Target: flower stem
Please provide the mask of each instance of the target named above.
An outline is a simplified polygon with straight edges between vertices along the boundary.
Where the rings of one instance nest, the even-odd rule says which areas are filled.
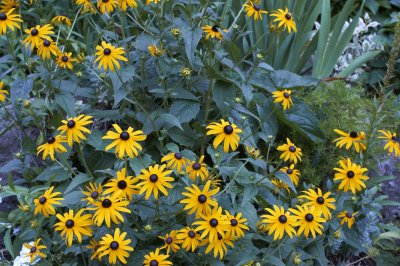
[[[80,248],[82,259],[83,261],[85,266],[87,266],[87,264],[84,256],[83,253],[82,243],[81,242],[79,246]]]
[[[88,166],[88,165],[83,154],[83,150],[81,145],[82,144],[78,143],[78,152],[80,159],[80,160],[82,163],[88,175],[94,178],[94,176],[89,167]]]

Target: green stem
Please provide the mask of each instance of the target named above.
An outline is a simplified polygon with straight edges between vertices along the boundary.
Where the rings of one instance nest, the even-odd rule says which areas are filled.
[[[211,98],[213,86],[213,80],[210,80],[208,89],[207,94],[205,100],[206,100],[205,107],[205,112],[204,121],[207,123],[208,118],[210,109],[211,102]],[[204,133],[202,141],[201,146],[200,156],[204,155],[205,149],[205,140],[206,136]]]
[[[82,244],[81,242],[79,246],[80,248],[82,259],[83,261],[85,266],[87,266],[87,265],[84,255],[82,245]]]
[[[80,143],[78,143],[78,155],[79,153],[80,160],[84,167],[88,175],[94,178],[94,176],[90,169],[91,168],[89,168],[84,156],[82,147]]]

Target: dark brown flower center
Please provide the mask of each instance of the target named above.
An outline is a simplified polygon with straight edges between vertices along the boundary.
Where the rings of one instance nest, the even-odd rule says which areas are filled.
[[[349,178],[353,178],[355,175],[353,171],[348,171],[347,174],[348,179]]]
[[[124,189],[128,186],[127,185],[126,181],[122,180],[118,181],[117,185],[119,189],[123,190]]]
[[[218,240],[222,240],[223,237],[222,236],[220,233],[217,233]]]
[[[219,32],[218,28],[220,27],[218,25],[214,25],[213,27],[212,25],[212,31],[215,32]]]
[[[94,191],[91,193],[91,197],[94,199],[96,199],[99,195],[100,194],[96,191]]]
[[[188,235],[190,238],[194,238],[195,236],[195,232],[194,231],[190,231],[189,230]]]
[[[182,157],[181,153],[175,153],[174,155],[175,159],[180,160],[182,159]]]
[[[351,133],[349,134],[351,138],[357,138],[358,136],[357,132],[351,131],[353,132],[349,132]]]
[[[194,170],[198,170],[202,167],[201,166],[198,162],[195,162],[192,166],[192,167]]]
[[[61,56],[63,57],[61,58],[63,62],[68,62],[69,59],[68,56],[64,55],[65,56]]]
[[[5,21],[7,19],[7,15],[4,13],[0,13],[0,19],[1,21]]]
[[[167,237],[166,239],[166,243],[169,244],[170,244],[174,241],[173,240],[171,237]]]
[[[158,266],[158,261],[156,260],[151,260],[150,262],[150,266]]]
[[[155,174],[151,174],[149,178],[151,182],[155,183],[156,182],[158,181],[158,176]]]
[[[111,54],[111,50],[109,48],[105,48],[107,49],[104,49],[103,53],[104,51],[104,55],[110,55]]]
[[[218,225],[218,220],[214,218],[212,218],[209,222],[210,226],[213,227],[219,226]]]
[[[33,36],[37,36],[39,33],[40,32],[36,29],[32,29],[31,31],[31,35]]]
[[[350,219],[351,217],[352,219],[352,213],[346,213],[346,217]]]
[[[125,141],[129,139],[130,137],[129,133],[125,131],[124,131],[120,133],[120,139],[125,140]]]
[[[228,125],[224,127],[224,133],[228,135],[232,134],[233,132],[233,127],[230,125]]]
[[[47,142],[48,144],[52,144],[56,141],[55,137],[51,136],[47,138]]]
[[[39,200],[39,203],[43,205],[44,204],[46,203],[47,199],[46,198],[42,196]]]
[[[391,139],[396,142],[400,142],[400,138],[395,136],[391,136],[393,137]]]
[[[289,169],[286,170],[286,173],[289,175],[293,173],[293,170],[289,168]]]
[[[253,7],[255,11],[259,11],[261,9],[258,5],[253,3]]]
[[[202,194],[198,196],[198,201],[203,204],[207,201],[207,197],[203,194]]]
[[[43,45],[46,47],[49,47],[51,43],[50,41],[46,39],[46,40],[43,41]]]
[[[73,129],[71,128],[75,127],[76,124],[74,120],[70,120],[67,122],[67,126],[69,129]]]
[[[316,200],[318,204],[324,204],[324,198],[322,197],[318,197]]]
[[[102,206],[103,208],[107,208],[111,207],[112,203],[109,199],[104,199],[102,202]]]
[[[119,243],[116,241],[112,241],[110,244],[110,248],[113,250],[117,250],[119,247]]]
[[[279,218],[279,222],[283,224],[287,222],[287,217],[284,215],[280,215]]]
[[[290,146],[289,149],[289,151],[294,153],[296,151],[296,147],[294,146]]]
[[[102,0],[103,3],[106,3],[110,0]]]
[[[287,13],[285,16],[285,17],[287,20],[291,20],[292,18],[291,14]]]
[[[37,249],[34,245],[32,248],[31,246],[30,253],[35,253]]]
[[[287,92],[284,92],[283,94],[284,98],[288,99],[290,96],[291,95]]]
[[[65,226],[68,228],[72,228],[74,225],[74,221],[70,219],[66,221]]]
[[[235,227],[236,225],[237,227],[238,223],[237,219],[234,218],[230,220],[230,222],[231,226]]]
[[[311,222],[312,222],[314,217],[313,216],[312,214],[308,213],[308,215],[307,213],[305,217],[306,221]]]

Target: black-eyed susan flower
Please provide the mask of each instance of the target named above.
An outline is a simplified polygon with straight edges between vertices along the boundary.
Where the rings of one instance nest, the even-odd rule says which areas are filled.
[[[245,224],[247,223],[247,219],[243,217],[242,218],[242,213],[237,213],[236,215],[232,215],[229,211],[225,211],[225,220],[229,221],[229,225],[227,227],[226,236],[230,237],[230,238],[234,239],[237,237],[244,237],[244,235],[245,235],[243,230],[249,230],[249,227]]]
[[[400,139],[395,132],[391,133],[390,131],[379,130],[377,131],[381,133],[381,135],[377,137],[385,140],[385,143],[384,150],[387,150],[389,155],[393,153],[396,157],[400,156]]]
[[[248,2],[244,4],[245,10],[246,13],[247,11],[247,15],[250,19],[250,17],[254,17],[254,20],[258,20],[258,19],[262,20],[262,18],[263,14],[267,14],[268,13],[266,10],[262,10],[259,4],[254,1],[246,1]]]
[[[227,234],[223,236],[219,233],[217,233],[217,240],[210,242],[208,240],[208,245],[205,251],[205,254],[209,254],[208,253],[213,250],[213,254],[216,259],[219,255],[220,260],[222,260],[224,256],[227,252],[228,251],[227,246],[227,245],[233,248],[234,246],[233,242],[234,238]]]
[[[46,217],[50,215],[54,215],[56,213],[55,210],[54,206],[57,205],[61,205],[61,201],[65,200],[61,197],[56,197],[61,195],[61,193],[59,192],[54,192],[53,194],[54,186],[53,186],[46,190],[43,195],[40,196],[35,199],[34,200],[35,207],[34,214],[40,213]]]
[[[128,6],[132,8],[136,8],[138,5],[136,1],[137,0],[119,0],[119,4],[120,8],[124,11],[126,11]]]
[[[99,258],[100,259],[105,256],[108,256],[108,262],[111,264],[117,264],[117,259],[124,264],[127,264],[126,258],[129,257],[129,251],[134,251],[134,248],[128,245],[131,243],[131,239],[125,237],[128,235],[125,231],[121,233],[118,227],[113,234],[115,235],[107,234],[101,238],[100,243],[100,247],[98,248]]]
[[[54,34],[54,33],[52,25],[48,24],[46,24],[43,26],[38,25],[32,28],[28,29],[25,30],[25,33],[29,35],[21,42],[26,45],[30,44],[31,50],[32,50],[37,47],[42,43],[43,39],[51,40],[50,34]]]
[[[56,217],[58,218],[59,222],[54,225],[56,231],[62,231],[61,236],[65,238],[66,243],[69,248],[72,244],[75,235],[79,243],[83,242],[82,241],[82,236],[92,236],[92,231],[90,227],[92,224],[92,214],[82,214],[85,209],[80,209],[74,216],[74,211],[70,210],[62,215],[57,213]]]
[[[196,219],[199,218],[201,213],[206,213],[210,211],[212,207],[218,207],[217,201],[211,198],[219,191],[219,188],[216,188],[210,191],[211,181],[208,181],[204,186],[201,191],[198,186],[192,183],[192,187],[186,187],[186,192],[181,193],[186,197],[180,201],[181,204],[185,204],[184,210],[188,210],[188,214],[192,214],[196,211]]]
[[[98,0],[97,2],[97,6],[101,13],[103,14],[107,12],[109,14],[113,12],[115,8],[119,5],[118,0]]]
[[[184,158],[180,152],[176,152],[178,153],[170,153],[162,157],[161,162],[167,162],[167,167],[169,168],[177,171],[177,173],[181,173],[182,168],[191,162],[188,159]]]
[[[294,216],[293,217],[289,211],[285,211],[282,206],[273,205],[273,209],[269,208],[264,209],[270,214],[261,215],[261,222],[265,225],[261,230],[268,232],[268,236],[274,234],[273,240],[282,239],[285,233],[291,238],[297,234],[294,228],[296,220]]]
[[[254,159],[260,159],[264,156],[262,156],[260,150],[253,146],[251,146],[245,145],[247,154],[248,154],[248,156]]]
[[[102,194],[103,188],[101,183],[97,184],[93,182],[91,182],[90,181],[89,186],[85,186],[85,189],[87,189],[82,191],[82,193],[87,197],[82,198],[82,201],[85,201],[89,203],[94,204],[95,201],[99,199],[100,195]]]
[[[238,134],[242,133],[242,130],[239,128],[234,124],[221,119],[219,123],[217,122],[213,122],[209,124],[206,128],[208,129],[207,134],[208,135],[216,135],[216,136],[213,142],[213,147],[216,149],[223,141],[224,152],[228,152],[230,147],[234,152],[236,150],[239,144],[240,138]]]
[[[294,169],[295,165],[293,164],[291,164],[288,168],[287,166],[280,169],[280,171],[285,173],[287,174],[294,185],[297,186],[299,182],[300,171],[296,169]]]
[[[49,59],[51,58],[51,54],[53,54],[55,56],[56,56],[60,53],[60,49],[57,47],[56,43],[52,40],[44,39],[38,46],[37,54],[44,60]]]
[[[45,160],[49,155],[52,161],[56,160],[55,159],[54,154],[55,152],[60,153],[67,152],[67,149],[61,144],[66,142],[66,140],[64,136],[59,135],[55,137],[51,136],[47,138],[47,142],[37,147],[37,154],[38,156],[41,152],[42,154],[42,160]]]
[[[283,9],[278,9],[278,11],[273,12],[270,16],[274,17],[276,18],[272,21],[275,22],[279,22],[278,27],[284,26],[285,31],[287,29],[290,34],[292,30],[295,32],[297,32],[296,24],[291,13],[289,11],[287,7],[284,11]]]
[[[158,247],[154,252],[150,252],[150,253],[145,255],[144,258],[143,265],[146,266],[166,266],[173,265],[173,263],[171,261],[167,260],[169,257],[169,255],[160,254],[160,250]]]
[[[111,71],[115,71],[115,67],[120,70],[120,64],[118,60],[123,61],[128,61],[128,60],[125,56],[125,51],[123,47],[116,47],[104,41],[102,41],[101,45],[97,45],[96,47],[96,51],[95,55],[97,56],[95,60],[95,62],[99,62],[98,68],[99,68],[103,67],[104,70],[110,69]]]
[[[290,190],[287,184],[283,181],[276,178],[273,178],[271,181],[271,183],[275,186],[274,193],[277,194],[279,190],[286,190],[290,195]]]
[[[42,258],[46,258],[46,255],[40,251],[43,249],[45,249],[48,247],[44,245],[40,245],[40,243],[41,239],[39,238],[31,245],[27,243],[24,243],[23,246],[29,250],[29,253],[25,254],[25,256],[30,257],[30,263],[32,264],[36,258],[38,256]]]
[[[162,55],[166,52],[165,51],[160,44],[160,46],[155,45],[157,44],[153,44],[149,46],[148,45],[148,49],[150,53],[153,57],[157,57]]]
[[[13,14],[14,9],[10,9],[9,11],[3,13],[3,11],[0,12],[0,35],[6,34],[8,29],[12,31],[21,27],[20,23],[22,23],[23,22],[20,15],[18,14]]]
[[[69,118],[66,120],[62,120],[61,123],[64,124],[57,129],[62,132],[60,133],[62,134],[66,134],[68,145],[72,147],[74,141],[78,143],[82,140],[86,140],[86,135],[85,137],[84,133],[90,134],[91,132],[90,130],[86,128],[86,126],[92,123],[93,123],[92,116],[88,116],[82,114],[77,117]]]
[[[180,248],[179,244],[183,241],[181,240],[176,238],[176,236],[178,232],[177,230],[172,230],[172,231],[164,236],[159,236],[160,239],[164,240],[164,245],[159,250],[166,249],[166,254],[169,255],[172,249],[172,252],[176,253]]]
[[[137,188],[135,184],[138,180],[136,179],[132,176],[126,176],[126,168],[124,168],[120,171],[116,172],[116,178],[113,178],[110,180],[103,186],[107,188],[106,190],[105,188],[104,194],[117,194],[121,197],[126,197],[129,201],[132,200],[132,196],[133,194],[137,194]]]
[[[199,247],[202,242],[202,239],[199,233],[193,228],[189,227],[182,228],[184,229],[179,230],[176,236],[176,239],[181,240],[181,245],[186,251],[190,251],[193,252]]]
[[[280,155],[280,159],[282,159],[285,161],[289,161],[295,163],[293,164],[297,164],[298,161],[302,161],[301,160],[302,153],[301,148],[296,147],[295,144],[292,143],[288,137],[287,140],[287,144],[285,144],[278,146],[277,150],[281,151],[283,153]]]
[[[120,222],[124,222],[124,219],[120,212],[131,213],[131,211],[126,207],[129,205],[129,201],[124,198],[120,198],[118,194],[114,194],[101,197],[99,200],[93,203],[94,207],[92,208],[88,208],[89,210],[93,210],[96,212],[93,216],[93,222],[99,227],[105,222],[107,227],[111,227],[111,221],[116,224],[119,224]]]
[[[208,178],[209,174],[205,163],[203,163],[204,158],[204,154],[203,156],[201,156],[199,161],[192,161],[186,168],[186,172],[189,176],[191,179],[195,181],[199,176],[203,182],[205,180]]]
[[[306,194],[304,195],[300,195],[299,198],[303,198],[307,200],[309,200],[302,205],[308,206],[312,206],[321,211],[323,216],[327,220],[331,218],[331,216],[330,209],[335,210],[336,208],[334,204],[337,201],[333,198],[330,198],[331,192],[326,192],[324,195],[319,187],[316,191],[310,188],[306,191],[302,192]]]
[[[20,6],[19,1],[20,0],[3,0],[1,4],[0,2],[0,12],[6,13],[12,9],[16,9]]]
[[[334,131],[338,134],[342,136],[340,137],[335,139],[334,142],[336,142],[336,146],[340,148],[341,148],[345,145],[346,150],[349,150],[353,145],[356,151],[357,153],[366,149],[366,145],[362,142],[366,137],[365,133],[361,131],[362,132],[356,133],[358,132],[353,131],[349,133],[346,133],[338,129],[334,129]]]
[[[7,90],[3,90],[4,84],[3,82],[0,82],[0,102],[4,102],[6,99],[6,95],[9,95],[9,92]]]
[[[321,224],[327,221],[321,217],[322,212],[320,210],[316,210],[315,207],[302,206],[296,205],[297,209],[292,208],[288,209],[293,213],[296,220],[294,225],[299,227],[297,234],[299,237],[303,233],[307,239],[310,233],[315,239],[316,234],[322,234],[323,225]]]
[[[342,225],[346,223],[347,223],[348,228],[351,229],[351,228],[355,222],[355,216],[360,212],[350,213],[352,212],[342,211],[337,216],[338,218],[342,218],[341,222],[339,223]]]
[[[290,90],[279,90],[281,91],[276,91],[272,92],[272,97],[275,98],[274,102],[277,103],[282,103],[283,109],[286,110],[290,108],[293,104],[292,98],[291,95],[292,91]]]
[[[68,17],[64,16],[60,16],[62,15],[58,16],[55,16],[51,21],[52,24],[55,25],[63,24],[69,27],[71,27],[71,21]]]
[[[218,25],[212,25],[214,26],[206,25],[202,27],[203,30],[206,34],[206,40],[208,40],[210,38],[215,38],[219,40],[222,40],[223,38],[223,36]]]
[[[73,62],[76,62],[76,59],[72,57],[72,52],[62,52],[60,51],[57,56],[56,63],[60,68],[67,68],[71,70],[73,67]]]
[[[78,5],[82,5],[82,13],[86,13],[90,12],[92,13],[96,13],[96,10],[93,4],[92,4],[90,0],[75,0],[75,3]]]
[[[91,260],[96,260],[94,259],[98,258],[100,262],[99,253],[99,251],[98,250],[100,246],[99,242],[96,240],[92,238],[91,240],[90,238],[90,244],[85,247],[91,250]]]
[[[357,191],[361,191],[364,188],[366,188],[364,181],[370,179],[363,174],[369,170],[351,162],[350,158],[347,158],[347,160],[345,163],[342,159],[339,163],[342,168],[333,168],[338,173],[335,173],[334,181],[342,181],[337,189],[342,190],[345,192],[351,190],[354,195]]]
[[[189,79],[193,70],[187,67],[181,67],[180,71],[180,75],[185,78],[188,79]]]
[[[215,207],[209,212],[205,214],[199,214],[202,219],[201,221],[195,221],[192,225],[198,225],[196,229],[198,231],[203,231],[201,235],[203,239],[208,235],[209,242],[214,242],[218,240],[218,233],[220,233],[222,237],[225,237],[226,232],[230,223],[230,222],[225,219],[227,217],[222,214],[222,207]]]
[[[136,186],[140,188],[139,195],[146,192],[145,197],[146,201],[152,193],[156,199],[158,199],[159,191],[168,197],[168,192],[165,188],[173,188],[172,184],[169,183],[175,179],[168,176],[173,172],[170,170],[165,170],[166,166],[165,164],[160,166],[157,164],[153,166],[149,166],[148,170],[146,169],[142,169],[141,174],[137,177],[142,181]]]
[[[162,1],[160,0],[146,0],[146,5],[150,5],[152,3],[157,4]]]
[[[135,131],[131,126],[125,131],[122,130],[119,125],[113,123],[113,127],[117,131],[115,132],[111,130],[106,133],[106,135],[101,139],[110,139],[114,141],[105,148],[106,152],[107,151],[115,147],[115,152],[120,159],[124,158],[125,155],[127,155],[131,158],[138,156],[138,150],[141,151],[143,147],[137,141],[142,141],[146,139],[146,135],[143,134],[143,131],[139,130]]]

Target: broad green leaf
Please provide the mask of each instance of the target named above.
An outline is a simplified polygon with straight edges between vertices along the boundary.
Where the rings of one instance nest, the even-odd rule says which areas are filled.
[[[212,93],[213,99],[215,103],[222,113],[223,115],[227,115],[234,104],[234,100],[236,93],[235,89],[232,84],[221,81],[216,81],[213,87],[213,91]]]
[[[202,29],[200,28],[191,29],[189,26],[182,28],[182,36],[184,40],[185,50],[188,59],[191,65],[193,66],[196,48],[202,36]]]
[[[180,123],[184,123],[189,122],[195,118],[199,112],[200,110],[200,103],[192,101],[182,100],[177,100],[171,105],[170,109],[170,113],[176,117],[179,121]]]
[[[65,190],[63,194],[67,194],[78,186],[86,182],[91,180],[91,179],[87,174],[79,173],[80,174],[76,175],[72,181],[73,182],[70,182],[68,186]]]
[[[370,51],[356,58],[344,69],[336,76],[343,78],[347,77],[354,73],[355,70],[361,67],[361,66],[369,61],[370,61],[380,54],[383,51]]]

